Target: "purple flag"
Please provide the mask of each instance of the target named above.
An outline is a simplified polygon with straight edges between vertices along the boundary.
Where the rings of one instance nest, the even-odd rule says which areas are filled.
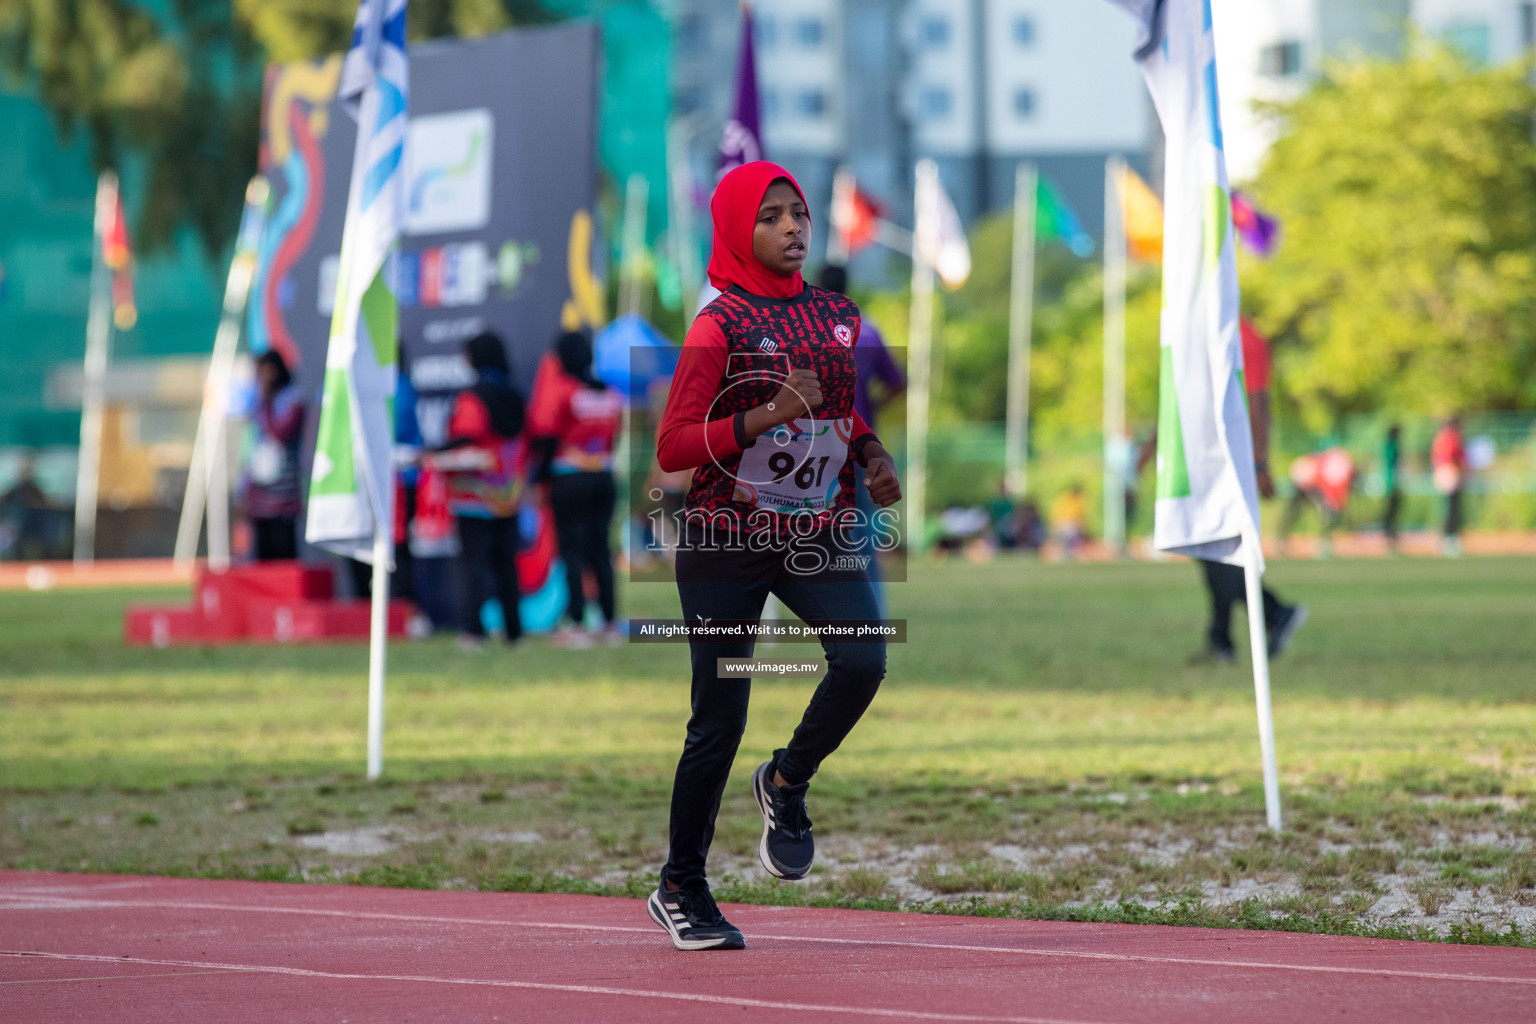
[[[1233,190],[1231,194],[1231,210],[1234,226],[1240,238],[1255,254],[1265,258],[1270,257],[1278,246],[1281,225],[1278,220],[1263,212],[1239,191]]]
[[[720,145],[720,161],[717,179],[736,167],[748,162],[764,159],[764,151],[761,140],[761,116],[756,72],[753,11],[750,4],[743,3],[741,7],[742,15],[742,28],[739,50],[733,115],[726,121]]]

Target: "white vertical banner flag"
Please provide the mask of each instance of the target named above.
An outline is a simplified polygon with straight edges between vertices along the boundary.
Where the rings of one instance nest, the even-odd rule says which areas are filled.
[[[391,562],[393,407],[398,359],[398,307],[386,269],[404,220],[406,198],[403,160],[407,126],[408,70],[406,50],[406,0],[361,0],[337,93],[359,125],[350,183],[307,516],[306,540],[336,553],[374,563],[376,550]]]
[[[1210,0],[1110,0],[1134,14],[1141,26],[1136,55],[1165,131],[1165,212],[1160,391],[1154,548],[1193,557],[1262,568],[1255,459],[1243,385],[1238,286],[1230,196],[1219,111]]]
[[[1255,456],[1244,388],[1234,233],[1220,117],[1210,0],[1110,0],[1139,18],[1137,57],[1166,133],[1160,391],[1154,543],[1156,549],[1243,566],[1268,827],[1278,832],[1282,825],[1260,580],[1263,569]]]

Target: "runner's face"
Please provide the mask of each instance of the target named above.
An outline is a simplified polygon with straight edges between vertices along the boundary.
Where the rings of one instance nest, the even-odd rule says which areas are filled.
[[[754,257],[771,271],[788,278],[801,270],[806,258],[811,232],[810,218],[804,202],[791,183],[781,179],[769,186],[758,209],[752,244]]]

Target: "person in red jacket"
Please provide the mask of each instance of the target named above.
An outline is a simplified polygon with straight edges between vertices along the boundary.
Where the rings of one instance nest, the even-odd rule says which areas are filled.
[[[460,545],[461,629],[460,646],[469,652],[481,649],[486,634],[480,612],[487,599],[487,583],[492,581],[504,616],[506,641],[513,645],[521,640],[520,591],[515,560],[519,544],[518,517],[522,488],[522,455],[520,438],[525,418],[523,398],[511,384],[507,358],[501,338],[487,331],[467,341],[464,356],[476,374],[476,382],[457,396],[449,419],[445,449],[433,461],[448,474],[448,504],[455,521]]]
[[[615,584],[609,536],[617,496],[612,473],[615,441],[622,422],[623,400],[619,392],[594,376],[592,343],[583,331],[562,334],[538,371],[529,416],[529,433],[541,467],[539,477],[547,480],[561,559],[565,568],[568,589],[567,626],[555,636],[558,646],[589,647],[592,641],[582,628],[586,610],[585,575],[590,572],[596,583],[605,636],[611,644],[621,639],[615,624]]]
[[[778,165],[757,160],[725,174],[711,199],[714,233],[709,279],[721,293],[698,314],[686,338],[658,434],[657,457],[663,472],[697,468],[688,494],[675,568],[683,615],[691,627],[692,711],[671,797],[669,858],[647,910],[680,949],[743,948],[743,935],[723,917],[710,894],[705,867],[720,802],[746,722],[750,680],[717,672],[721,660],[751,658],[752,632],[770,592],[810,625],[878,623],[880,611],[853,534],[855,481],[862,475],[874,503],[884,509],[901,497],[893,461],[854,408],[859,310],[846,296],[805,285],[801,275],[812,227],[803,193],[791,175]],[[824,639],[828,668],[790,741],[752,774],[751,791],[765,822],[758,856],[770,875],[796,880],[808,874],[815,851],[804,797],[812,776],[855,725],[874,697],[885,671],[885,643]]]
[[[1460,536],[1462,513],[1462,498],[1467,461],[1459,416],[1450,416],[1437,432],[1432,442],[1431,459],[1434,488],[1446,498],[1446,514],[1444,523],[1442,553],[1453,558],[1461,553]]]

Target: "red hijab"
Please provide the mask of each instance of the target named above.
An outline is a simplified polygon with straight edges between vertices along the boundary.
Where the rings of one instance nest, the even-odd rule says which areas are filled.
[[[707,273],[711,283],[723,292],[733,284],[752,294],[774,298],[789,298],[799,294],[804,288],[801,272],[785,278],[765,266],[753,255],[752,242],[758,212],[766,192],[775,180],[786,179],[805,202],[803,191],[790,173],[779,165],[766,161],[755,161],[735,167],[721,179],[710,202],[714,227],[712,249]]]

